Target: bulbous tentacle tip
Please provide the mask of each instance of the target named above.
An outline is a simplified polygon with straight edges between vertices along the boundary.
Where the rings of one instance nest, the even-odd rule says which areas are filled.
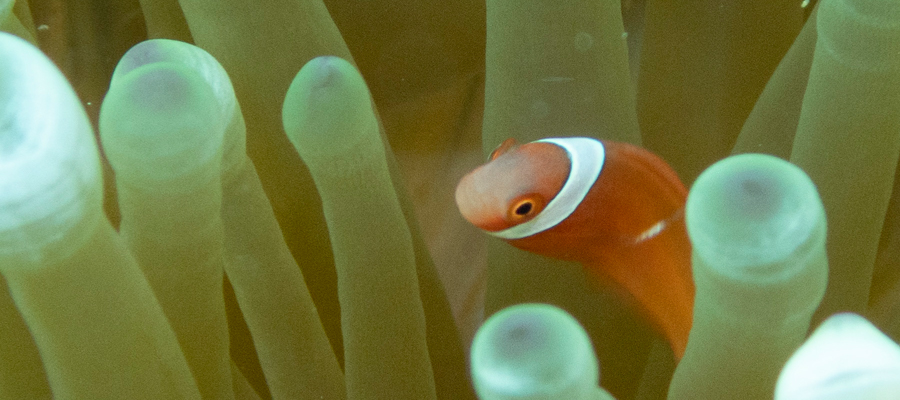
[[[87,226],[95,226],[102,217],[102,180],[98,153],[89,120],[74,91],[54,64],[32,44],[12,34],[0,32],[0,141],[0,257],[11,257],[33,261],[49,262],[50,258],[57,257],[80,247],[89,236]],[[18,264],[0,262],[0,270]]]
[[[747,272],[750,267],[777,262],[787,257],[821,230],[824,224],[824,210],[815,185],[799,167],[776,157],[760,154],[742,154],[719,161],[701,174],[691,189],[686,206],[686,224],[692,241],[700,256],[723,267],[730,267],[734,273]]]
[[[482,398],[531,398],[536,395],[548,398],[584,398],[580,394],[595,390],[599,382],[599,366],[589,337],[577,320],[560,308],[546,304],[521,304],[506,308],[491,316],[477,332],[471,348],[472,377],[476,390]]]
[[[309,168],[316,168],[313,164],[328,168],[340,157],[355,146],[365,146],[375,153],[383,153],[383,144],[378,133],[378,126],[368,89],[362,76],[350,62],[335,56],[321,56],[306,63],[294,78],[286,94],[282,109],[282,121],[288,138]]]
[[[196,71],[175,63],[152,63],[133,70],[113,84],[101,107],[99,126],[101,141],[118,178],[135,184],[150,185],[161,190],[188,190],[195,183],[218,176],[225,126],[219,104],[212,87]]]
[[[839,313],[826,319],[790,358],[780,373],[775,389],[775,399],[852,398],[883,398],[878,395],[891,394],[884,398],[893,397],[900,389],[900,380],[896,379],[900,371],[900,347],[863,317],[852,313]]]
[[[310,75],[308,77],[310,83],[311,89],[323,88],[337,85],[341,76],[339,69],[339,64],[348,63],[344,60],[335,56],[326,55],[317,57],[309,61],[303,69],[307,70]]]

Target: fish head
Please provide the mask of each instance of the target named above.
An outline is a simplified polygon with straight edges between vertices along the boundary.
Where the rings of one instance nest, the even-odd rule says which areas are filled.
[[[512,139],[508,139],[492,152],[487,163],[477,168],[463,177],[456,188],[455,197],[457,205],[463,217],[472,224],[486,232],[500,232],[527,222],[539,215],[560,190],[565,182],[569,173],[569,160],[564,150],[550,143],[535,142],[519,145]]]

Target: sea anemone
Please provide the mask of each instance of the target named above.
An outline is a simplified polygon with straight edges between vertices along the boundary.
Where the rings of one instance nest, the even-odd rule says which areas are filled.
[[[789,160],[807,174],[817,189],[828,220],[828,288],[810,323],[814,326],[839,310],[865,315],[895,340],[900,333],[896,263],[896,207],[891,199],[900,140],[900,6],[889,0],[822,0],[822,4],[741,2],[449,1],[439,5],[282,0],[261,6],[234,0],[151,0],[116,2],[0,1],[0,28],[24,39],[3,35],[0,48],[0,197],[0,245],[0,269],[9,289],[4,296],[0,398],[64,397],[353,398],[474,398],[463,349],[479,318],[477,288],[485,288],[485,315],[518,303],[551,303],[567,311],[587,329],[603,371],[602,385],[618,398],[659,398],[692,393],[691,378],[711,366],[687,354],[678,373],[669,350],[614,289],[586,283],[580,267],[535,256],[463,229],[460,217],[444,223],[456,178],[509,136],[524,142],[548,136],[589,136],[640,144],[663,156],[689,185],[711,164],[733,153],[766,153]],[[414,202],[417,163],[434,152],[435,143],[447,149],[434,188],[437,207]],[[751,388],[771,395],[778,370],[771,371]],[[49,162],[15,158],[32,151],[49,153]],[[814,299],[821,276],[800,282]],[[116,63],[128,48],[147,38],[175,39],[146,42]],[[715,328],[719,320],[703,319],[698,331]],[[91,142],[91,120],[98,129],[100,148]],[[26,40],[36,45],[55,62],[64,77]]]

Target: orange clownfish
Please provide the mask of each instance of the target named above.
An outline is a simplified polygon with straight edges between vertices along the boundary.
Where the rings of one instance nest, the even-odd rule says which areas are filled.
[[[490,155],[488,162],[463,177],[457,187],[455,197],[461,214],[473,225],[522,249],[548,257],[580,262],[591,272],[614,283],[630,294],[651,322],[667,338],[678,360],[683,356],[692,322],[694,288],[691,270],[691,247],[685,228],[683,214],[687,190],[676,174],[662,159],[646,150],[630,144],[579,137],[544,139],[521,145],[509,138]]]

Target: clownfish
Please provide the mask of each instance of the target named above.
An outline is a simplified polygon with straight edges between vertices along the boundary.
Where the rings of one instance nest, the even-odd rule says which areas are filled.
[[[625,143],[578,137],[544,139],[520,145],[510,138],[492,152],[487,163],[466,174],[456,187],[455,197],[458,208],[465,219],[482,230],[519,248],[544,256],[578,262],[599,279],[610,281],[630,295],[651,322],[668,341],[676,357],[680,359],[684,352],[692,322],[694,287],[691,270],[691,248],[683,218],[687,189],[665,161],[645,149]]]

